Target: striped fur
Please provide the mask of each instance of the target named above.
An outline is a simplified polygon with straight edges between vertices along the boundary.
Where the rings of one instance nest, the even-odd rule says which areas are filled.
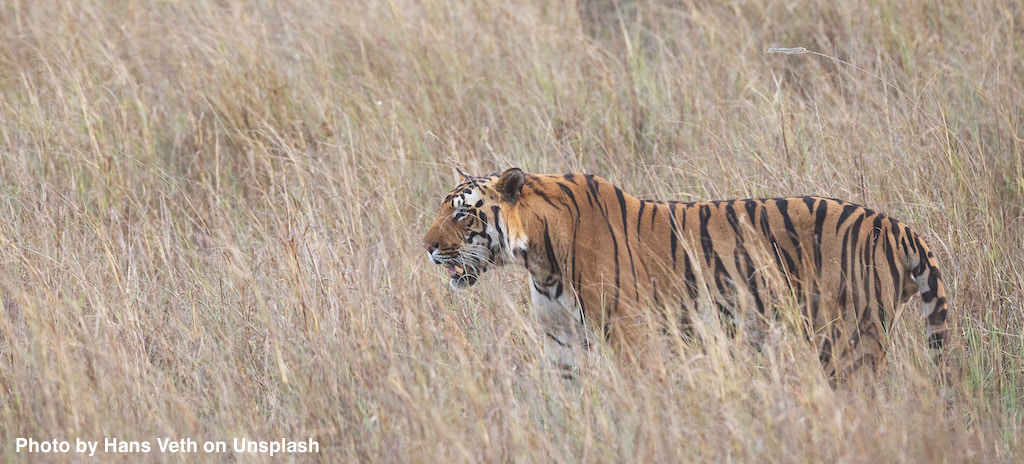
[[[906,225],[884,214],[840,200],[814,197],[688,202],[638,200],[599,177],[584,174],[534,175],[512,168],[499,175],[467,178],[442,201],[440,214],[423,239],[433,261],[446,267],[453,287],[467,287],[491,267],[515,262],[529,270],[532,303],[547,335],[548,349],[561,367],[572,367],[572,350],[588,344],[587,333],[599,334],[619,347],[638,346],[649,334],[651,323],[673,323],[684,332],[702,307],[717,308],[724,320],[742,321],[745,314],[771,314],[780,298],[795,297],[826,372],[835,380],[869,365],[875,373],[884,364],[888,330],[902,304],[918,292],[922,298],[930,348],[941,348],[946,330],[947,301],[936,259],[922,239]]]

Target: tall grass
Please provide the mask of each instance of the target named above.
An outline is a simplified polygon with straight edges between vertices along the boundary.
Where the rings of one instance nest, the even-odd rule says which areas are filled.
[[[1024,11],[1018,2],[910,4],[899,2],[730,3],[726,2],[449,2],[11,1],[0,4],[0,451],[5,461],[77,460],[76,454],[39,456],[16,452],[15,440],[146,440],[317,439],[322,454],[344,462],[842,461],[1019,461],[1024,427]],[[598,345],[575,380],[562,380],[547,366],[520,268],[489,274],[470,292],[452,293],[418,242],[454,179],[447,156],[482,174],[515,165],[534,172],[592,171],[643,197],[681,200],[807,194],[842,197],[891,213],[924,234],[939,256],[952,297],[952,340],[942,367],[952,380],[943,386],[924,352],[924,328],[914,300],[891,335],[893,348],[881,385],[870,394],[830,389],[814,356],[798,334],[778,329],[760,353],[729,342],[684,349],[662,379],[624,367],[606,345]],[[146,455],[103,453],[103,460],[177,460],[155,451]],[[832,56],[767,54],[770,47],[799,47]],[[206,459],[271,459],[228,453]]]

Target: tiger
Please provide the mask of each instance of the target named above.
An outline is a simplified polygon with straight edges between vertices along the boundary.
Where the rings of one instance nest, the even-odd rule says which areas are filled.
[[[847,201],[813,196],[688,202],[641,200],[593,174],[529,174],[516,167],[484,176],[472,176],[457,168],[462,180],[441,202],[439,213],[422,240],[431,262],[445,268],[452,289],[471,288],[487,270],[513,263],[528,270],[531,303],[544,333],[544,350],[559,368],[573,370],[578,352],[589,349],[592,338],[602,339],[636,359],[653,326],[665,333],[673,326],[680,334],[691,333],[693,320],[703,307],[709,307],[733,327],[747,315],[768,319],[775,304],[790,295],[797,302],[803,324],[831,383],[866,368],[876,376],[885,362],[889,330],[910,297],[921,295],[929,351],[936,357],[946,338],[947,296],[935,255],[916,232],[890,216]]]

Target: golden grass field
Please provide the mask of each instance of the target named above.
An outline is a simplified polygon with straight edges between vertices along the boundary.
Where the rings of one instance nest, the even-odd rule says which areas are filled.
[[[744,2],[581,0],[575,2],[416,2],[11,0],[0,3],[0,453],[2,461],[203,461],[466,462],[1018,462],[1024,458],[1024,8],[1020,1],[952,2]],[[922,233],[938,256],[951,297],[950,340],[940,367],[928,360],[918,298],[911,301],[891,336],[890,361],[876,390],[831,389],[808,343],[797,333],[780,329],[760,353],[728,340],[695,347],[668,363],[665,381],[620,363],[614,350],[600,344],[574,380],[559,379],[544,358],[522,268],[489,273],[470,291],[453,293],[441,268],[431,265],[419,241],[456,178],[449,156],[481,175],[516,165],[530,172],[590,171],[643,198],[690,200],[815,194],[843,198],[889,213]],[[161,453],[157,438],[227,441],[316,439],[320,454]],[[149,441],[150,453],[26,454],[17,439]],[[766,53],[771,47],[804,47],[819,54]]]

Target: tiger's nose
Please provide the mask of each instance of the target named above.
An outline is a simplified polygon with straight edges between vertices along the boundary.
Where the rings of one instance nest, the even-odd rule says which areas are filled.
[[[437,244],[427,243],[423,245],[427,252],[432,254],[436,249],[437,251],[438,246]]]

